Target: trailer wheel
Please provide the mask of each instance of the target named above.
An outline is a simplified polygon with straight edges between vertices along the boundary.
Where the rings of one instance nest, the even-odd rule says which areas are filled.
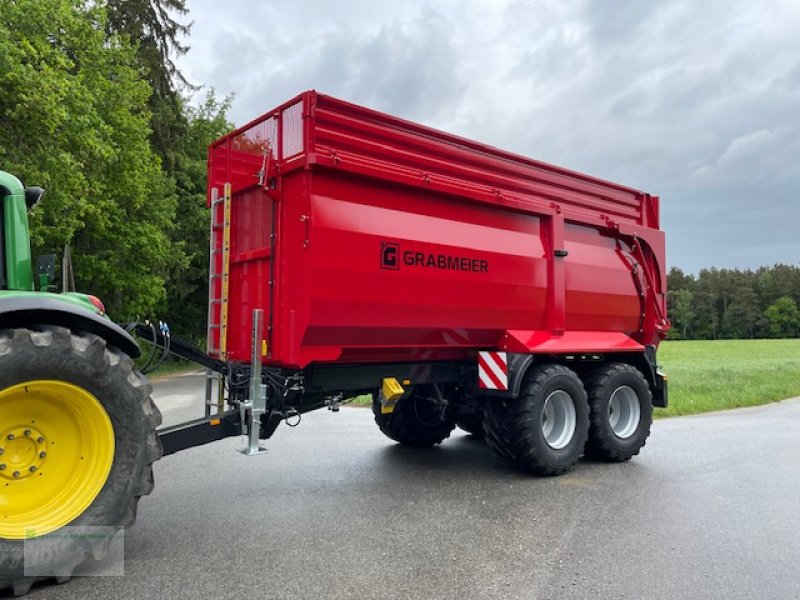
[[[417,386],[411,395],[400,399],[391,414],[381,414],[381,406],[376,394],[373,404],[373,411],[376,423],[385,435],[403,445],[414,447],[429,447],[440,443],[451,435],[456,423],[456,414],[449,406],[437,404],[435,387],[431,385]]]
[[[560,475],[569,470],[580,457],[588,435],[588,411],[587,396],[582,383],[573,371],[563,366],[550,364],[534,367],[525,374],[519,399],[504,398],[491,401],[487,406],[485,428],[487,444],[507,463],[518,470],[545,476]]]
[[[484,428],[483,423],[484,419],[481,411],[476,413],[468,414],[460,414],[457,419],[456,424],[459,428],[480,440],[484,439]]]
[[[161,456],[161,447],[155,431],[162,417],[150,398],[151,384],[135,370],[131,359],[94,334],[49,326],[36,326],[29,329],[0,330],[0,488],[5,500],[0,506],[0,591],[10,587],[15,595],[25,594],[34,582],[52,577],[65,582],[78,566],[90,559],[98,560],[107,554],[114,532],[133,523],[139,498],[153,490],[152,463]],[[81,527],[67,535],[61,529],[66,526]],[[31,544],[38,551],[24,552],[23,544]]]
[[[620,363],[615,363],[602,368],[591,374],[587,381],[590,410],[590,427],[586,450],[587,456],[614,462],[622,462],[639,453],[649,435],[652,422],[652,397],[648,384],[640,371],[631,365]]]

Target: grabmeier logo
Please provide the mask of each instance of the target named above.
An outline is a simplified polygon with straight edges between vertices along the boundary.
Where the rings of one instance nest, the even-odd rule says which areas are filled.
[[[429,268],[448,271],[456,271],[476,273],[489,273],[489,260],[460,255],[442,254],[431,252],[424,252],[405,249],[401,252],[399,243],[382,241],[380,251],[380,269],[395,270],[400,270],[401,265],[405,268]]]
[[[381,263],[380,265],[382,269],[398,270],[400,268],[399,261],[399,243],[381,242]]]

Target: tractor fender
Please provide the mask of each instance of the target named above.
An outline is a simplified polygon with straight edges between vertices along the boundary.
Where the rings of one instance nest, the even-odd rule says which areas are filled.
[[[104,339],[109,345],[117,348],[132,358],[138,358],[142,353],[135,340],[121,327],[103,316],[51,297],[38,297],[32,294],[22,296],[0,297],[0,328],[27,327],[37,324],[54,325],[64,327],[73,330],[90,332]]]

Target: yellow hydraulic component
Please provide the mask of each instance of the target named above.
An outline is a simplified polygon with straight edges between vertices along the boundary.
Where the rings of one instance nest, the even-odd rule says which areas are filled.
[[[49,380],[33,380],[14,385],[0,392],[0,514],[0,538],[19,539],[41,536],[67,525],[83,513],[93,502],[105,484],[114,460],[115,444],[114,429],[108,414],[97,398],[84,388],[63,381]]]
[[[381,413],[384,414],[389,414],[393,412],[396,404],[405,391],[395,377],[383,378],[382,384]]]
[[[405,391],[396,378],[391,377],[389,378],[384,378],[382,384],[382,391],[385,398],[391,402],[396,402]]]

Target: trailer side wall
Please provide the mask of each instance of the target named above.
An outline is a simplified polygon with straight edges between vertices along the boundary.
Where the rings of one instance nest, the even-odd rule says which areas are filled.
[[[269,315],[264,331],[266,362],[295,367],[324,362],[424,361],[469,358],[476,349],[495,348],[518,352],[576,352],[635,351],[659,341],[664,309],[663,235],[658,229],[658,200],[647,194],[511,154],[314,93],[310,91],[211,146],[209,189],[232,183],[230,298],[227,344],[229,359],[249,361],[250,311],[263,307]]]

